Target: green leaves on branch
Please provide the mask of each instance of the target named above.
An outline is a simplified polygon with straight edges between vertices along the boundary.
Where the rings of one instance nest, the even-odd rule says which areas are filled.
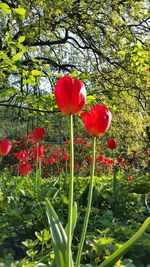
[[[5,3],[0,3],[0,9],[1,9],[7,14],[11,14],[12,13],[10,7]]]
[[[42,71],[40,71],[35,69],[31,71],[31,74],[34,76],[41,76],[42,75]]]
[[[0,9],[2,9],[5,13],[10,15],[10,13],[11,15],[13,10],[14,12],[15,13],[19,15],[19,16],[24,17],[26,12],[26,10],[25,9],[21,7],[22,8],[16,8],[11,10],[11,8],[5,3],[0,3]]]
[[[15,13],[23,17],[25,16],[26,10],[23,8],[15,8]]]
[[[20,36],[18,40],[19,43],[23,43],[25,40],[25,36]]]

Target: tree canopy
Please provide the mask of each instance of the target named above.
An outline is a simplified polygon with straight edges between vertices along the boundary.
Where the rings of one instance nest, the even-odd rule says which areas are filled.
[[[132,140],[133,136],[142,140],[147,140],[149,129],[148,123],[150,106],[149,105],[150,96],[148,87],[150,70],[148,65],[149,47],[149,41],[148,34],[149,30],[148,1],[120,0],[101,1],[97,0],[50,0],[52,1],[40,0],[36,1],[20,0],[19,1],[11,0],[3,1],[0,1],[0,20],[1,26],[0,49],[0,73],[1,77],[0,82],[0,103],[2,118],[12,116],[13,120],[30,123],[33,124],[38,123],[40,115],[43,119],[43,123],[46,123],[51,113],[57,111],[52,93],[57,78],[63,75],[68,75],[82,79],[86,85],[88,93],[88,103],[98,103],[109,105],[113,113],[114,121],[113,133],[120,131],[120,136],[126,133]],[[35,115],[37,120],[33,119]]]

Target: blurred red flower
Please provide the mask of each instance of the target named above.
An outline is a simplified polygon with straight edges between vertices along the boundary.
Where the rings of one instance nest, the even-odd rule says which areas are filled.
[[[107,144],[108,148],[113,149],[115,149],[117,145],[115,139],[114,138],[110,138],[107,142]]]
[[[38,161],[42,161],[40,160],[44,157],[45,153],[45,150],[43,145],[39,146],[35,146],[33,149],[33,160],[34,162]]]
[[[118,164],[122,167],[125,167],[125,163],[123,158],[119,157],[117,159]]]
[[[30,153],[27,151],[21,151],[17,153],[14,153],[14,156],[19,160],[23,162],[24,162],[28,161]]]
[[[148,150],[144,150],[144,154],[147,155],[149,154],[149,151]]]
[[[6,156],[10,151],[12,147],[12,143],[6,138],[0,141],[0,156]]]
[[[55,162],[55,157],[54,159],[53,157],[49,160],[50,164],[54,164]]]
[[[33,149],[33,153],[36,157],[38,154],[38,157],[40,157],[44,156],[45,150],[43,145],[39,146],[35,146]]]
[[[66,162],[67,161],[69,160],[69,155],[67,154],[65,154],[63,158]]]
[[[19,173],[22,175],[30,174],[32,172],[32,168],[30,162],[26,162],[26,163],[19,164]]]
[[[102,155],[98,155],[100,156],[97,156],[96,161],[101,162],[103,160],[103,156]]]
[[[71,114],[75,114],[79,112],[84,106],[86,101],[86,90],[84,85],[82,81],[78,79],[74,79],[69,76],[64,76],[57,81],[54,92],[55,96],[56,103],[61,112],[63,112],[65,116],[66,115]]]
[[[129,178],[128,178],[131,183],[133,182],[133,176],[131,175],[130,174]]]
[[[92,157],[88,157],[88,162],[92,162]]]
[[[57,159],[59,157],[60,153],[54,153],[52,156],[52,158]]]
[[[111,113],[106,106],[103,106],[97,105],[87,112],[82,112],[81,115],[83,121],[85,126],[86,131],[90,134],[96,136],[98,136],[102,134],[107,131],[110,125],[112,116],[111,117]]]
[[[45,135],[45,131],[44,128],[38,127],[36,128],[35,128],[33,133],[33,137],[36,142],[38,142],[44,139]]]

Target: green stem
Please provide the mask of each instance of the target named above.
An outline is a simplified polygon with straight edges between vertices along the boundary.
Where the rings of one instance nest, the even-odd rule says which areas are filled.
[[[38,175],[39,165],[39,161],[38,163],[39,159],[38,154],[38,148],[39,144],[37,141],[36,147],[37,151],[36,152],[36,171],[35,184],[35,190],[37,193],[38,189]]]
[[[137,232],[120,248],[107,258],[103,263],[98,266],[101,267],[108,267],[112,266],[127,252],[134,244],[137,240],[144,232],[148,227],[150,224],[150,217],[148,217]]]
[[[71,267],[71,253],[72,235],[72,223],[73,205],[73,191],[74,173],[74,151],[73,134],[73,115],[71,114],[69,115],[69,119],[70,137],[70,177],[69,194],[69,202],[68,219],[68,234],[67,251],[67,267]]]
[[[86,233],[88,224],[89,218],[91,207],[93,191],[94,179],[95,162],[95,153],[96,141],[96,137],[94,137],[93,140],[92,157],[91,175],[91,177],[89,191],[88,196],[88,200],[86,212],[83,227],[81,237],[78,250],[76,261],[76,265],[74,266],[79,267],[80,265],[80,261],[83,247]]]
[[[113,177],[113,201],[114,199],[113,203],[113,207],[112,208],[115,214],[117,213],[117,207],[118,205],[117,200],[118,190],[118,186],[116,174],[115,166],[114,165],[113,172],[114,170]]]
[[[113,169],[113,182],[112,186],[113,196],[113,205],[112,209],[116,215],[117,212],[118,206],[118,187],[117,174],[115,162],[115,156],[112,150],[112,158],[114,162]]]

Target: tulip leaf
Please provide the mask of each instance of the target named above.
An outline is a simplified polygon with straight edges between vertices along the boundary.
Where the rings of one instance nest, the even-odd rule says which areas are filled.
[[[141,236],[148,227],[150,224],[150,217],[148,217],[137,232],[121,247],[117,250],[111,255],[101,264],[100,263],[99,267],[110,267],[114,266],[115,263],[128,251]]]
[[[55,262],[57,267],[66,267],[67,265],[67,236],[65,231],[59,219],[48,198],[45,199],[46,207],[46,212],[49,224],[50,230],[52,237],[52,242],[54,250],[55,256],[54,262],[54,266],[55,266]],[[71,258],[71,267],[73,267],[73,263]]]
[[[72,235],[73,237],[73,233],[76,225],[77,219],[77,205],[75,201],[74,203],[72,217]],[[67,234],[68,232],[68,224],[67,223],[65,230]]]

